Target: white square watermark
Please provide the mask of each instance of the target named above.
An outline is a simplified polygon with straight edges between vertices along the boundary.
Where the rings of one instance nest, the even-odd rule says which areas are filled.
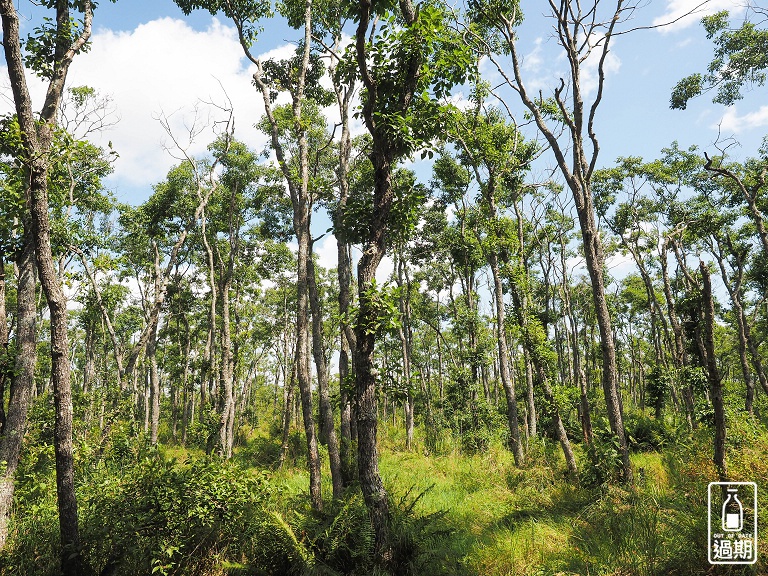
[[[708,557],[710,564],[754,564],[758,558],[757,537],[757,485],[753,482],[711,482],[708,487]]]

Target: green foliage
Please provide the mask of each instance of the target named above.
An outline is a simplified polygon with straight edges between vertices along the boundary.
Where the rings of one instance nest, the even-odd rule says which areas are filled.
[[[716,89],[716,94],[712,101],[728,106],[732,105],[743,97],[742,90],[745,86],[761,86],[765,83],[768,66],[768,30],[759,28],[757,23],[747,20],[737,28],[731,28],[728,11],[721,11],[705,17],[701,21],[709,39],[713,40],[715,47],[714,56],[707,68],[706,74],[697,73],[686,77],[677,83],[673,90],[670,103],[672,109],[685,109],[689,100],[707,91]]]
[[[368,312],[365,316],[368,320],[367,324],[362,327],[366,333],[379,335],[396,330],[400,325],[400,316],[396,288],[389,286],[379,287],[374,279],[369,287],[360,297],[360,306],[366,306]],[[358,318],[352,324],[360,323],[359,307],[352,307],[350,313]]]
[[[650,451],[661,451],[674,441],[676,437],[675,431],[670,429],[663,421],[655,418],[650,418],[640,413],[633,413],[625,416],[625,429],[629,445],[631,450],[643,452]]]
[[[264,73],[261,79],[271,88],[270,93],[271,101],[274,103],[280,91],[286,91],[294,95],[297,85],[297,75],[302,66],[303,54],[303,47],[300,43],[292,59],[274,60],[267,60],[262,64]],[[304,95],[315,104],[322,107],[330,106],[334,102],[333,94],[321,85],[320,80],[325,74],[325,66],[319,55],[315,53],[311,53],[305,77],[305,90]]]
[[[369,106],[376,133],[385,140],[393,159],[409,155],[428,145],[432,139],[443,134],[446,130],[450,108],[440,101],[448,96],[453,87],[464,82],[475,73],[476,61],[471,48],[451,25],[454,15],[443,3],[431,1],[419,3],[415,21],[406,25],[399,11],[391,12],[383,5],[377,6],[376,10],[386,10],[380,16],[373,41],[366,44],[366,53],[370,62],[368,68],[376,87],[376,96],[373,102],[363,94],[364,109]]]
[[[83,21],[68,20],[62,25],[57,24],[56,19],[44,16],[42,24],[36,27],[23,43],[25,65],[32,70],[41,78],[48,80],[52,80],[59,65],[56,55],[56,46],[63,46],[68,49],[80,34],[83,27]],[[87,52],[90,47],[90,43],[85,43],[80,51]]]
[[[346,240],[353,243],[360,243],[369,237],[371,228],[374,224],[374,176],[372,163],[366,158],[362,158],[353,164],[351,187],[354,193],[347,199],[344,209],[335,219],[334,230],[342,231]],[[393,202],[388,219],[388,232],[393,242],[402,243],[412,235],[420,219],[421,211],[424,207],[428,196],[428,190],[421,184],[416,182],[416,175],[408,169],[396,169],[392,177]]]
[[[693,98],[700,95],[704,89],[704,78],[699,72],[688,76],[678,82],[673,89],[670,100],[670,108],[683,110],[687,108],[688,101]]]
[[[220,11],[228,18],[234,21],[241,33],[243,41],[247,47],[251,47],[255,42],[262,28],[258,23],[260,19],[265,18],[272,14],[270,0],[174,0],[186,15],[190,14],[192,10],[199,9],[207,10],[214,16]]]
[[[610,483],[614,483],[618,480],[622,464],[620,450],[617,437],[610,429],[607,420],[602,418],[593,420],[593,441],[587,448],[587,461],[582,466],[580,472],[580,480],[583,485],[590,487],[604,486]]]
[[[655,366],[646,376],[645,382],[646,388],[646,396],[648,404],[654,407],[657,419],[661,416],[662,410],[667,396],[671,389],[671,384],[675,376],[674,371],[665,370],[657,366]]]

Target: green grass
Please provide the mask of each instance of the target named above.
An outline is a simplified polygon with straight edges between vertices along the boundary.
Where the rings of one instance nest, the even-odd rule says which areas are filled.
[[[465,454],[447,432],[442,453],[429,453],[418,428],[413,450],[405,451],[402,429],[384,423],[380,430],[380,472],[392,503],[392,537],[399,564],[384,571],[375,563],[366,511],[357,489],[352,486],[342,502],[332,502],[327,450],[321,448],[325,510],[321,515],[310,510],[303,433],[293,430],[284,467],[277,469],[280,441],[266,426],[242,435],[231,466],[207,459],[200,448],[162,445],[155,451],[120,427],[114,428],[103,459],[88,467],[94,451],[78,448],[82,535],[94,565],[105,562],[104,534],[143,552],[128,557],[137,567],[149,553],[169,564],[168,573],[231,576],[238,574],[386,574],[426,576],[664,576],[755,575],[768,573],[764,544],[757,566],[714,571],[706,559],[706,485],[717,476],[711,461],[711,430],[702,428],[694,434],[680,433],[660,451],[636,452],[631,457],[636,480],[632,486],[579,484],[568,478],[559,446],[551,440],[535,439],[528,443],[524,467],[516,467],[511,453],[496,440],[483,453]],[[52,448],[43,446],[25,454],[17,488],[17,513],[10,545],[0,557],[0,574],[27,574],[33,565],[39,575],[57,573],[57,537]],[[768,432],[750,421],[733,419],[728,436],[728,463],[731,479],[760,481],[768,476]],[[768,526],[768,503],[764,486],[759,487],[760,526]],[[591,461],[581,446],[574,446],[580,466],[585,469]],[[252,474],[258,478],[256,493],[244,484]],[[190,508],[190,491],[206,495]],[[247,504],[233,503],[231,493]],[[117,574],[134,574],[127,567]],[[150,519],[153,530],[143,530]],[[582,481],[600,476],[587,474]]]
[[[428,455],[417,437],[413,451],[405,451],[401,432],[382,426],[380,446],[380,471],[386,488],[395,500],[408,492],[422,495],[414,511],[423,515],[445,512],[443,520],[451,534],[439,542],[441,556],[450,558],[454,568],[446,571],[444,563],[434,574],[478,574],[492,576],[563,576],[567,575],[620,576],[691,576],[713,574],[762,574],[766,569],[765,549],[757,566],[717,572],[706,562],[706,486],[714,477],[708,435],[702,432],[660,452],[641,452],[631,455],[636,482],[630,487],[615,486],[589,487],[567,482],[564,462],[558,444],[540,439],[530,445],[525,468],[516,468],[511,453],[496,443],[486,453],[467,455],[455,448],[444,454]],[[753,479],[768,477],[764,455],[768,447],[768,435],[750,427],[732,433],[731,465],[735,479]],[[302,494],[307,490],[308,474],[296,466],[274,474],[273,478],[289,493]],[[330,495],[329,471],[324,469],[324,494]],[[582,449],[576,446],[581,466],[586,464]]]

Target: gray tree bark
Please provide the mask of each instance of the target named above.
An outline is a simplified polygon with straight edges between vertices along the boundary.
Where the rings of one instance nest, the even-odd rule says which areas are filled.
[[[322,317],[313,259],[310,254],[308,261],[308,284],[310,305],[312,316],[312,349],[315,362],[318,382],[318,392],[322,431],[328,447],[333,493],[333,498],[340,498],[343,493],[344,485],[338,440],[335,431],[333,410],[330,400],[327,363],[323,347],[323,336]]]
[[[14,476],[19,462],[23,437],[26,427],[28,410],[34,387],[34,375],[37,358],[37,339],[35,289],[36,285],[36,267],[33,242],[31,234],[27,233],[23,249],[17,263],[18,267],[16,327],[16,337],[17,353],[9,393],[8,409],[0,437],[0,462],[4,463],[0,479],[0,550],[4,547],[8,534],[8,527],[15,486]],[[0,294],[3,300],[3,310],[0,340],[7,347],[8,336],[6,320],[4,312],[4,294]]]

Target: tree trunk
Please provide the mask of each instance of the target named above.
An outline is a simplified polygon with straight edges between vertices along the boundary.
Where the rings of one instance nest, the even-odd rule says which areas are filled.
[[[526,394],[527,416],[528,433],[530,438],[538,436],[537,423],[537,417],[535,401],[535,396],[533,372],[529,353],[527,347],[523,347],[524,364],[526,383]]]
[[[56,2],[56,23],[58,31],[53,58],[53,72],[48,85],[45,101],[39,118],[35,118],[27,85],[20,43],[18,15],[13,0],[0,0],[0,12],[3,28],[3,43],[12,91],[26,156],[29,181],[28,198],[38,271],[50,312],[51,356],[55,412],[54,435],[61,550],[61,568],[64,576],[74,576],[85,572],[81,554],[74,483],[74,465],[72,441],[72,403],[67,326],[66,300],[56,272],[51,246],[48,195],[49,152],[52,144],[56,117],[70,63],[90,37],[93,9],[91,2],[87,0],[82,3],[84,14],[80,35],[72,40],[69,2]]]
[[[744,256],[738,254],[730,238],[726,237],[725,241],[735,260],[734,276],[729,279],[725,266],[725,257],[719,247],[716,255],[722,276],[733,305],[738,327],[739,349],[740,358],[747,388],[746,403],[745,407],[748,413],[753,414],[752,404],[754,399],[754,384],[749,376],[749,369],[746,360],[746,351],[749,351],[752,365],[762,388],[768,395],[768,381],[757,344],[752,334],[751,326],[744,308],[742,293],[742,286],[745,267]]]
[[[354,478],[353,424],[356,428],[356,420],[349,392],[352,376],[350,368],[355,364],[352,358],[355,348],[355,339],[353,329],[348,317],[351,299],[352,275],[351,263],[348,251],[348,246],[341,233],[337,231],[336,235],[337,247],[337,273],[339,284],[338,302],[340,318],[340,345],[339,370],[341,433],[340,459],[344,485],[349,486]],[[343,161],[340,168],[340,188],[341,192],[337,210],[336,221],[340,222],[346,205],[348,184],[345,176],[348,172],[347,161]],[[343,132],[341,143],[342,151],[340,156],[344,159],[345,146],[349,146],[348,133]]]
[[[37,358],[37,342],[35,288],[36,284],[34,247],[30,234],[26,234],[26,239],[18,264],[16,335],[17,354],[10,389],[7,416],[0,437],[0,462],[4,463],[0,479],[0,551],[4,547],[8,534],[8,525],[15,486],[14,477],[19,461],[22,441],[26,427],[28,410],[34,387],[34,375]],[[3,316],[1,330],[6,332],[2,341],[7,346],[7,327],[6,320]]]
[[[554,101],[565,122],[565,135],[570,150],[566,149],[556,133],[551,130],[539,96],[529,94],[523,81],[521,59],[518,51],[516,35],[510,24],[502,31],[509,49],[513,68],[513,77],[506,76],[511,86],[518,94],[550,146],[574,200],[582,236],[586,267],[589,274],[599,333],[602,362],[602,384],[609,423],[618,443],[621,456],[623,482],[632,483],[632,472],[624,426],[619,386],[614,335],[604,287],[604,253],[596,221],[591,185],[592,175],[598,158],[599,148],[597,135],[594,131],[595,117],[601,101],[605,78],[604,66],[615,26],[630,8],[619,1],[605,22],[597,22],[598,2],[585,9],[569,2],[550,2],[551,13],[557,33],[556,37],[563,49],[569,65],[569,84],[567,91],[564,79],[554,91]],[[594,54],[597,65],[597,90],[590,106],[585,104],[583,88],[581,84],[584,64],[590,54]],[[588,39],[599,31],[602,41],[594,46]]]
[[[622,459],[622,477],[625,482],[632,483],[632,472],[624,426],[620,395],[618,384],[618,371],[613,330],[604,287],[604,255],[599,233],[595,224],[591,192],[587,191],[580,195],[576,202],[584,245],[586,264],[590,277],[596,316],[600,337],[600,346],[603,362],[601,378],[606,405],[606,410],[611,428],[618,441],[620,454]]]
[[[234,387],[234,356],[232,338],[230,299],[235,263],[239,249],[239,217],[236,213],[237,209],[237,190],[234,186],[230,193],[228,216],[229,253],[225,268],[222,272],[222,277],[220,290],[222,301],[221,359],[219,392],[220,398],[219,405],[220,425],[219,438],[219,454],[227,459],[231,458],[234,441],[234,416],[235,410]],[[222,262],[222,269],[226,263]]]
[[[728,481],[727,469],[725,459],[726,425],[721,378],[717,368],[714,345],[714,307],[709,269],[702,260],[699,265],[702,276],[702,305],[704,313],[704,332],[703,336],[706,359],[707,377],[714,411],[715,425],[714,450],[713,460],[720,482]]]
[[[374,366],[377,312],[373,303],[375,272],[385,252],[385,233],[394,196],[391,178],[392,174],[391,159],[385,151],[383,142],[374,138],[373,150],[370,156],[375,171],[375,182],[373,216],[369,236],[358,264],[358,291],[359,305],[357,322],[355,329],[356,350],[354,354],[355,368],[358,454],[358,474],[362,492],[370,514],[375,536],[377,550],[381,551],[388,546],[389,522],[389,509],[387,497],[379,472],[377,439],[378,409],[376,389],[378,374]]]
[[[0,251],[0,437],[3,433],[6,420],[5,401],[5,388],[8,377],[11,373],[10,364],[10,359],[8,355],[9,347],[9,336],[8,321],[6,307],[6,298],[5,263],[4,254]]]
[[[522,334],[523,346],[528,348],[531,362],[538,379],[543,389],[545,398],[550,405],[551,416],[554,421],[556,435],[563,451],[569,474],[574,478],[578,473],[574,454],[560,415],[560,410],[549,382],[547,371],[546,358],[542,357],[540,349],[537,345],[533,332],[534,327],[530,324],[527,300],[527,296],[514,287],[512,291],[512,296],[515,307],[518,325]]]
[[[216,327],[217,286],[215,278],[215,266],[214,255],[207,236],[207,217],[204,209],[200,215],[201,235],[206,252],[206,260],[208,267],[208,282],[210,289],[210,305],[208,309],[208,327],[203,357],[203,368],[201,378],[201,386],[200,417],[202,423],[205,417],[206,395],[206,388],[209,395],[212,391],[216,372],[216,359],[215,346],[216,336],[215,332]],[[215,399],[211,399],[210,403],[215,404]]]
[[[50,316],[52,378],[54,390],[54,402],[56,414],[54,430],[56,465],[56,477],[61,544],[61,566],[65,576],[83,573],[77,513],[77,505],[74,482],[74,462],[72,436],[73,428],[73,414],[67,321],[66,299],[56,274],[50,241],[50,224],[48,212],[47,179],[47,166],[42,163],[32,169],[32,218],[38,269],[42,287],[47,299]]]
[[[411,319],[410,298],[411,282],[405,270],[405,263],[402,254],[398,254],[396,265],[397,272],[396,276],[398,288],[400,288],[399,309],[401,320],[401,324],[398,330],[403,361],[403,375],[406,392],[406,397],[404,402],[406,437],[406,450],[410,451],[412,447],[414,431],[414,399],[411,367],[412,349],[412,340]]]
[[[494,296],[498,329],[498,338],[499,368],[501,380],[507,403],[507,421],[510,433],[510,449],[512,450],[516,466],[522,466],[524,462],[523,448],[520,437],[517,401],[514,383],[510,375],[508,347],[506,335],[504,302],[503,297],[503,289],[499,269],[498,256],[493,250],[488,257],[493,277],[494,287]]]
[[[290,377],[284,381],[284,396],[283,405],[284,407],[282,419],[282,433],[281,446],[278,463],[278,467],[281,468],[285,462],[289,446],[289,438],[294,395],[294,391],[296,368],[294,363],[291,370]]]
[[[219,395],[218,407],[219,417],[219,435],[217,448],[219,455],[227,459],[231,457],[232,451],[233,439],[230,434],[231,414],[234,402],[233,377],[233,358],[231,336],[230,300],[229,293],[231,286],[231,271],[226,273],[220,290],[221,294],[222,319],[221,340],[221,354],[218,391]]]
[[[309,297],[312,316],[312,348],[317,372],[319,403],[322,431],[328,446],[330,469],[331,470],[333,497],[339,499],[342,495],[344,486],[338,440],[335,432],[333,408],[330,400],[327,363],[323,349],[323,334],[322,317],[313,259],[311,253],[307,260],[308,270],[307,269]]]

